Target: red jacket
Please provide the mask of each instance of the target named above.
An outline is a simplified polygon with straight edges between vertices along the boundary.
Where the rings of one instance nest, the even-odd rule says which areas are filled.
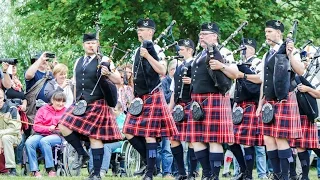
[[[47,104],[39,109],[36,114],[36,116],[34,122],[33,131],[34,129],[35,133],[38,133],[42,135],[49,135],[53,133],[49,131],[49,127],[52,125],[53,125],[57,126],[60,119],[64,113],[66,109],[67,108],[64,108],[58,111],[53,108],[52,106]]]

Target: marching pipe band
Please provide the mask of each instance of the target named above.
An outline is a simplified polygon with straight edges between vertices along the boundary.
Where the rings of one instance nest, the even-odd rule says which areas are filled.
[[[150,19],[142,19],[137,22],[137,27],[149,29],[143,34],[137,31],[141,46],[134,51],[133,64],[135,98],[130,104],[124,128],[124,132],[128,140],[144,159],[147,168],[144,179],[152,179],[152,175],[154,163],[154,154],[156,150],[156,141],[162,137],[172,137],[178,135],[183,130],[175,128],[179,123],[186,122],[185,126],[190,132],[184,132],[184,140],[193,145],[194,157],[199,160],[203,168],[203,179],[219,179],[219,170],[223,160],[221,143],[231,143],[230,148],[240,163],[241,172],[237,179],[252,179],[252,172],[251,161],[242,159],[242,151],[239,156],[239,145],[255,146],[255,143],[240,141],[232,129],[239,130],[237,125],[243,123],[243,117],[251,118],[253,124],[261,112],[263,121],[263,130],[260,135],[279,140],[280,144],[272,144],[268,140],[263,143],[267,145],[267,152],[272,161],[277,159],[280,165],[273,162],[271,166],[275,167],[274,177],[288,179],[287,160],[293,156],[288,145],[299,148],[298,153],[302,160],[306,160],[305,153],[306,148],[316,149],[317,144],[313,138],[311,144],[302,144],[297,138],[308,140],[307,133],[312,133],[312,138],[316,136],[313,126],[303,114],[299,114],[302,118],[295,120],[296,126],[288,129],[299,129],[296,136],[281,126],[282,120],[291,124],[291,119],[280,119],[281,112],[274,112],[274,106],[289,107],[286,103],[280,100],[285,99],[298,105],[294,97],[294,92],[287,90],[283,99],[276,98],[278,87],[270,90],[267,81],[271,80],[268,73],[275,77],[276,72],[267,69],[276,68],[282,56],[290,63],[297,61],[310,61],[303,76],[311,83],[320,70],[318,59],[320,55],[317,54],[311,58],[299,60],[295,58],[301,54],[307,46],[313,43],[312,39],[307,40],[300,48],[295,49],[291,43],[295,42],[298,21],[295,20],[285,40],[280,38],[285,28],[280,21],[274,20],[266,22],[266,28],[278,36],[268,36],[257,52],[256,45],[249,39],[237,49],[230,51],[225,48],[231,39],[232,41],[249,23],[245,21],[227,38],[219,45],[217,38],[220,34],[219,26],[215,23],[202,23],[198,42],[196,47],[190,46],[187,42],[180,44],[176,41],[161,48],[158,44],[172,29],[176,23],[174,19],[156,39],[152,41],[155,30],[155,23]],[[182,83],[173,88],[178,94],[177,99],[183,99],[183,95],[189,93],[188,98],[192,99],[179,108],[175,118],[179,116],[181,121],[175,121],[165,103],[157,104],[163,96],[158,75],[163,73],[158,62],[162,60],[186,60],[184,55],[170,56],[160,58],[159,54],[176,45],[192,49],[191,60],[188,65],[181,65],[176,77],[177,81],[186,81],[186,77],[190,78],[190,84]],[[118,44],[114,43],[107,60],[103,66],[107,66],[108,70],[103,73],[99,64],[100,73],[88,90],[90,90],[89,100],[97,91],[102,99],[104,98],[101,88],[97,88],[102,77],[109,81],[109,76],[119,67],[132,51],[130,49],[124,50],[118,48]],[[255,84],[255,88],[261,85],[261,98],[256,96],[256,102],[244,98],[231,106],[230,102],[231,86],[232,79],[236,79],[236,86],[244,87],[251,83]],[[100,63],[104,57],[101,52],[99,44],[99,27],[96,26],[96,37],[91,36],[83,41],[98,41],[98,49],[92,49],[92,54]],[[240,52],[248,52],[252,47],[251,57],[246,57],[244,61],[227,60]],[[164,115],[162,118],[155,115],[151,118],[145,116],[144,111],[153,109],[154,107],[159,108]],[[110,67],[116,50],[125,53],[118,61],[118,65],[114,68]],[[292,80],[298,67],[292,65],[292,69],[288,68],[285,73]],[[267,51],[261,60],[257,58],[262,50],[268,46],[276,52]],[[256,111],[257,117],[247,115],[244,110],[251,107],[250,111]],[[175,158],[181,158],[176,156],[180,151],[180,143],[177,147],[172,147]],[[120,137],[117,129],[113,125],[114,137],[115,141]],[[180,179],[187,179],[187,174],[181,170],[179,174]],[[242,72],[242,65],[247,66],[253,73]],[[260,77],[260,73],[264,73],[262,83],[258,83],[254,78]],[[252,156],[251,148],[245,147],[245,155]],[[209,126],[218,126],[226,132],[218,132]],[[301,131],[301,126],[306,127],[314,131],[307,132]],[[190,117],[186,118],[180,114],[187,110]],[[284,53],[280,53],[281,45],[287,45]],[[87,154],[79,151],[80,156],[87,160]],[[145,118],[151,121],[147,125],[141,122]],[[213,116],[212,113],[220,113],[224,115]],[[69,125],[65,117],[64,127]],[[106,99],[110,107],[114,106]],[[276,128],[280,128],[280,132],[275,132]],[[237,95],[242,96],[241,92],[236,92]],[[281,133],[290,135],[282,137]],[[79,64],[78,72],[82,71]],[[98,178],[98,172],[93,173]],[[272,116],[266,112],[273,112]],[[252,124],[245,124],[245,126],[252,126]],[[69,112],[69,117],[74,112]],[[313,86],[319,86],[320,82]],[[161,124],[157,127],[153,124]],[[204,128],[207,132],[201,132]],[[279,149],[285,145],[285,149]],[[94,77],[93,71],[90,76]],[[148,98],[152,99],[151,104]],[[105,136],[102,140],[108,139]],[[275,147],[274,151],[269,150]],[[93,98],[93,102],[98,100]],[[79,166],[85,164],[81,162]]]

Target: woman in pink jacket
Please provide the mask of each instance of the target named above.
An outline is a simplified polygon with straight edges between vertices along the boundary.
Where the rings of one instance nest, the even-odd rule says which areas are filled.
[[[36,115],[34,122],[33,131],[34,129],[34,134],[28,138],[25,144],[26,149],[29,163],[30,167],[30,171],[33,171],[33,176],[37,177],[41,177],[39,170],[36,149],[39,148],[44,156],[45,160],[45,167],[48,173],[48,177],[55,177],[56,173],[54,167],[52,148],[56,145],[62,143],[62,139],[58,134],[57,126],[59,121],[61,117],[65,111],[65,107],[66,97],[63,92],[58,92],[53,95],[51,99],[51,103],[44,106],[39,109]]]

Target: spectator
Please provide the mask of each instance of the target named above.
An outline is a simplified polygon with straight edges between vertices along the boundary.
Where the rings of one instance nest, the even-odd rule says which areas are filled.
[[[175,60],[173,60],[169,63],[168,68],[168,74],[162,79],[162,83],[163,93],[164,93],[167,104],[171,103],[170,102],[170,99],[172,94],[172,90],[171,92],[170,87],[177,64],[177,61]]]
[[[131,102],[134,97],[133,92],[133,87],[129,85],[130,79],[132,79],[131,74],[129,77],[128,75],[127,68],[125,71],[122,69],[119,70],[121,76],[122,82],[119,84],[117,84],[118,92],[118,103],[122,104],[120,106],[123,111],[124,112],[126,113]]]
[[[53,94],[51,98],[51,103],[44,106],[39,109],[36,115],[34,124],[33,128],[34,134],[28,138],[25,144],[28,158],[30,167],[30,171],[33,171],[33,176],[37,177],[41,177],[38,165],[36,149],[39,148],[44,156],[45,160],[45,167],[48,173],[48,177],[55,177],[56,173],[54,167],[52,148],[56,145],[62,143],[62,138],[58,135],[58,131],[56,128],[61,117],[64,113],[66,108],[65,109],[66,95],[62,92],[58,92]]]
[[[126,77],[126,82],[123,83],[126,85],[128,85],[132,87],[133,88],[134,86],[133,82],[132,69],[132,67],[133,69],[132,64],[125,64],[122,68],[126,74],[122,74],[126,76],[123,77]]]
[[[35,62],[29,67],[25,73],[26,93],[25,95],[27,100],[27,108],[26,113],[28,117],[29,123],[33,123],[35,117],[36,111],[36,107],[37,101],[40,102],[38,103],[43,102],[47,103],[48,101],[44,94],[44,88],[46,84],[48,79],[52,79],[52,73],[48,71],[47,70],[48,62],[49,58],[47,56],[46,58],[46,53],[42,53],[41,55],[39,54],[35,57],[30,60]],[[31,131],[31,126],[28,131],[25,131],[26,137],[28,137],[29,136]]]
[[[60,64],[55,65],[52,72],[54,77],[54,79],[50,80],[46,85],[44,91],[44,93],[47,99],[51,99],[51,97],[54,93],[59,92],[63,92],[66,96],[66,105],[65,103],[66,108],[67,108],[72,105],[73,101],[73,93],[71,87],[71,82],[68,78],[67,80],[68,68],[66,65],[60,63]]]
[[[20,117],[18,113],[16,108],[11,105],[8,101],[4,102],[4,92],[1,88],[0,91],[0,113],[2,118],[0,120],[0,154],[4,153],[5,159],[5,168],[9,169],[9,175],[17,176],[16,169],[16,167],[14,149],[13,145],[17,145],[19,144],[21,140],[21,136],[20,132],[21,126]]]
[[[20,115],[21,121],[24,116],[21,115],[26,111],[27,101],[25,98],[24,90],[22,88],[22,84],[17,74],[17,64],[13,65],[9,65],[8,63],[2,63],[2,67],[4,75],[3,81],[2,83],[5,90],[6,99],[15,105],[18,109]],[[22,162],[22,154],[25,141],[25,135],[26,134],[22,133],[22,138],[21,142],[16,149],[17,164],[21,164]],[[27,129],[26,123],[24,126],[23,124],[23,130]]]

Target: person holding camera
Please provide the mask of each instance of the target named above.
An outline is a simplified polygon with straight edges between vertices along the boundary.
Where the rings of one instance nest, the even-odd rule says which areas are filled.
[[[37,82],[41,80],[46,76],[48,76],[48,79],[53,79],[53,77],[52,73],[48,71],[49,59],[48,55],[45,51],[44,53],[42,53],[40,57],[37,54],[37,59],[27,70],[25,74],[26,86],[26,92],[28,92]],[[46,80],[42,86],[39,93],[37,95],[37,99],[40,99],[47,103],[49,101],[48,100],[44,94],[44,88],[47,82]]]
[[[44,91],[44,93],[47,99],[51,99],[52,95],[57,92],[63,92],[66,96],[66,105],[65,103],[66,108],[70,107],[72,105],[73,101],[73,93],[71,87],[72,83],[69,78],[67,80],[68,68],[65,64],[60,64],[62,63],[55,65],[52,72],[54,77],[54,79],[50,80],[46,85]]]
[[[53,76],[51,72],[47,71],[48,64],[49,58],[47,52],[44,52],[44,53],[36,55],[35,57],[30,60],[35,62],[29,67],[25,73],[26,92],[25,96],[27,101],[27,107],[26,112],[28,119],[29,123],[33,123],[35,116],[37,108],[36,109],[37,102],[43,102],[47,103],[48,101],[44,94],[44,88],[47,82],[47,80],[53,79]],[[31,131],[31,126],[28,131],[25,131],[26,137],[28,137],[29,136]]]
[[[27,101],[26,101],[24,92],[22,88],[23,86],[17,74],[17,64],[11,65],[5,62],[3,62],[2,65],[3,73],[4,75],[2,84],[5,89],[5,94],[7,99],[11,101],[14,105],[17,105],[21,111],[26,111]],[[12,73],[8,72],[10,65],[11,67],[11,72]]]
[[[23,86],[17,74],[17,64],[10,64],[6,62],[2,62],[2,66],[4,77],[2,82],[3,88],[4,88],[7,101],[11,103],[16,106],[21,117],[22,121],[25,116],[24,112],[25,113],[27,105],[27,100],[26,100],[24,91],[22,88]],[[20,164],[22,163],[22,154],[25,140],[25,136],[23,133],[21,143],[18,145],[17,150],[17,163]],[[27,125],[23,125],[21,129],[27,129]],[[23,120],[27,121],[26,119]]]

